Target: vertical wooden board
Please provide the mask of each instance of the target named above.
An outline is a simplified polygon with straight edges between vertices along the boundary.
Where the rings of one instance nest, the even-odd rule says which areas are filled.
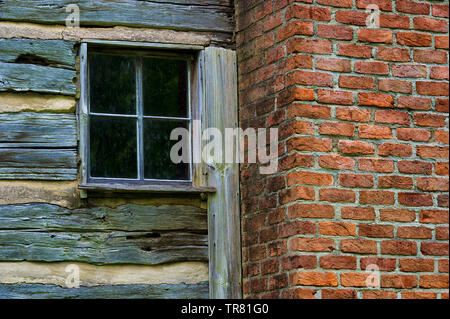
[[[208,159],[209,172],[208,173],[209,183],[217,189],[216,193],[209,196],[208,200],[209,232],[210,285],[210,298],[242,298],[241,281],[241,260],[240,227],[239,182],[239,163],[226,164],[223,159],[221,164],[212,159]],[[236,128],[238,124],[236,55],[235,51],[220,48],[210,47],[205,50],[205,76],[206,90],[204,118],[204,124],[206,128],[218,128],[224,137],[225,128]]]
[[[76,95],[76,88],[75,84],[76,72],[72,70],[57,68],[46,66],[30,64],[26,64],[8,63],[0,62],[0,91],[31,91],[45,93],[53,93],[69,95]]]
[[[75,42],[59,40],[48,40],[26,39],[0,39],[0,62],[19,63],[27,63],[21,61],[35,61],[46,65],[68,67],[66,68],[75,69],[76,55]]]
[[[234,11],[232,7],[227,6],[210,4],[210,0],[198,4],[192,4],[187,1],[150,1],[128,0],[115,1],[101,0],[80,0],[75,3],[79,7],[80,17],[80,25],[85,26],[113,26],[150,27],[174,29],[208,31],[227,32],[231,33],[234,29]],[[71,0],[1,0],[0,5],[0,20],[43,23],[48,24],[64,24],[71,12],[66,12],[67,6],[75,2]],[[202,1],[194,0],[198,3]]]
[[[17,113],[7,114],[0,114],[0,148],[64,148],[68,147],[75,148],[77,145],[76,120],[75,116],[71,114],[56,114],[34,113]]]

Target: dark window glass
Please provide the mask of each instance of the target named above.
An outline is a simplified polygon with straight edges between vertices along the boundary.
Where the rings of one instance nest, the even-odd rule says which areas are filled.
[[[189,180],[190,176],[189,171],[189,164],[184,163],[174,164],[170,157],[170,152],[173,146],[181,140],[180,136],[178,141],[174,140],[170,140],[170,136],[173,129],[178,128],[184,128],[188,129],[188,123],[186,122],[152,120],[144,120],[144,177],[147,179],[159,179],[182,180]],[[182,149],[186,152],[190,151],[188,148],[189,142],[188,139]]]
[[[94,113],[123,114],[136,114],[136,58],[132,56],[123,56],[93,53],[89,55],[89,67],[90,111]]]
[[[90,173],[91,177],[106,178],[122,178],[137,179],[137,135],[136,120],[127,118],[117,118],[94,116],[90,116]]]
[[[183,60],[155,58],[143,58],[143,81],[144,103],[144,115],[149,116],[181,117],[186,118],[188,113],[187,92],[187,62]]]

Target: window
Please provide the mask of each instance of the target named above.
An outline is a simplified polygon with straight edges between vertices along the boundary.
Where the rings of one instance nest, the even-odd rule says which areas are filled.
[[[81,58],[85,60],[81,71],[82,93],[81,132],[82,138],[82,174],[84,184],[105,184],[146,185],[163,184],[192,185],[193,176],[192,153],[192,118],[193,111],[191,86],[194,79],[192,73],[197,64],[194,53],[184,50],[177,52],[151,49],[119,48],[112,46],[89,45],[84,47],[85,51]],[[185,152],[183,161],[179,163],[172,162],[170,154],[174,144],[183,144],[178,150]],[[183,128],[189,133],[187,139],[175,133],[175,140],[171,140],[171,132],[177,128]]]

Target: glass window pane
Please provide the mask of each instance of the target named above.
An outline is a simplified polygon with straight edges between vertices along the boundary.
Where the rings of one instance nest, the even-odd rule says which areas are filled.
[[[90,176],[98,178],[122,178],[137,179],[137,135],[136,120],[127,118],[117,118],[94,116],[90,116]]]
[[[148,58],[143,58],[143,75],[144,115],[149,116],[186,117],[188,113],[187,92],[187,61],[172,59]]]
[[[131,114],[136,114],[136,57],[92,53],[89,56],[89,80],[90,102],[90,111],[96,113]]]
[[[149,120],[144,120],[144,175],[145,179],[190,180],[189,163],[182,163],[176,164],[172,162],[170,155],[171,150],[174,145],[181,141],[181,137],[177,140],[170,140],[170,136],[173,129],[178,128],[183,128],[188,129],[188,122]],[[189,158],[189,134],[185,134],[187,135],[182,146],[182,149]],[[180,148],[179,156],[182,156]]]

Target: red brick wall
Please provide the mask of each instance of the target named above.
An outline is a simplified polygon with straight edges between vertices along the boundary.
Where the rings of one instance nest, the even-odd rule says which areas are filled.
[[[237,29],[236,40],[238,49],[240,121],[242,127],[279,127],[279,169],[275,175],[260,175],[257,164],[245,164],[241,166],[244,296],[250,298],[448,298],[449,215],[448,210],[449,171],[448,94],[448,1],[330,0],[237,0]],[[381,10],[379,29],[368,29],[365,24],[366,16],[365,7],[371,3],[377,4]],[[371,264],[377,264],[381,271],[380,289],[369,289],[365,283],[369,273],[365,268]]]

